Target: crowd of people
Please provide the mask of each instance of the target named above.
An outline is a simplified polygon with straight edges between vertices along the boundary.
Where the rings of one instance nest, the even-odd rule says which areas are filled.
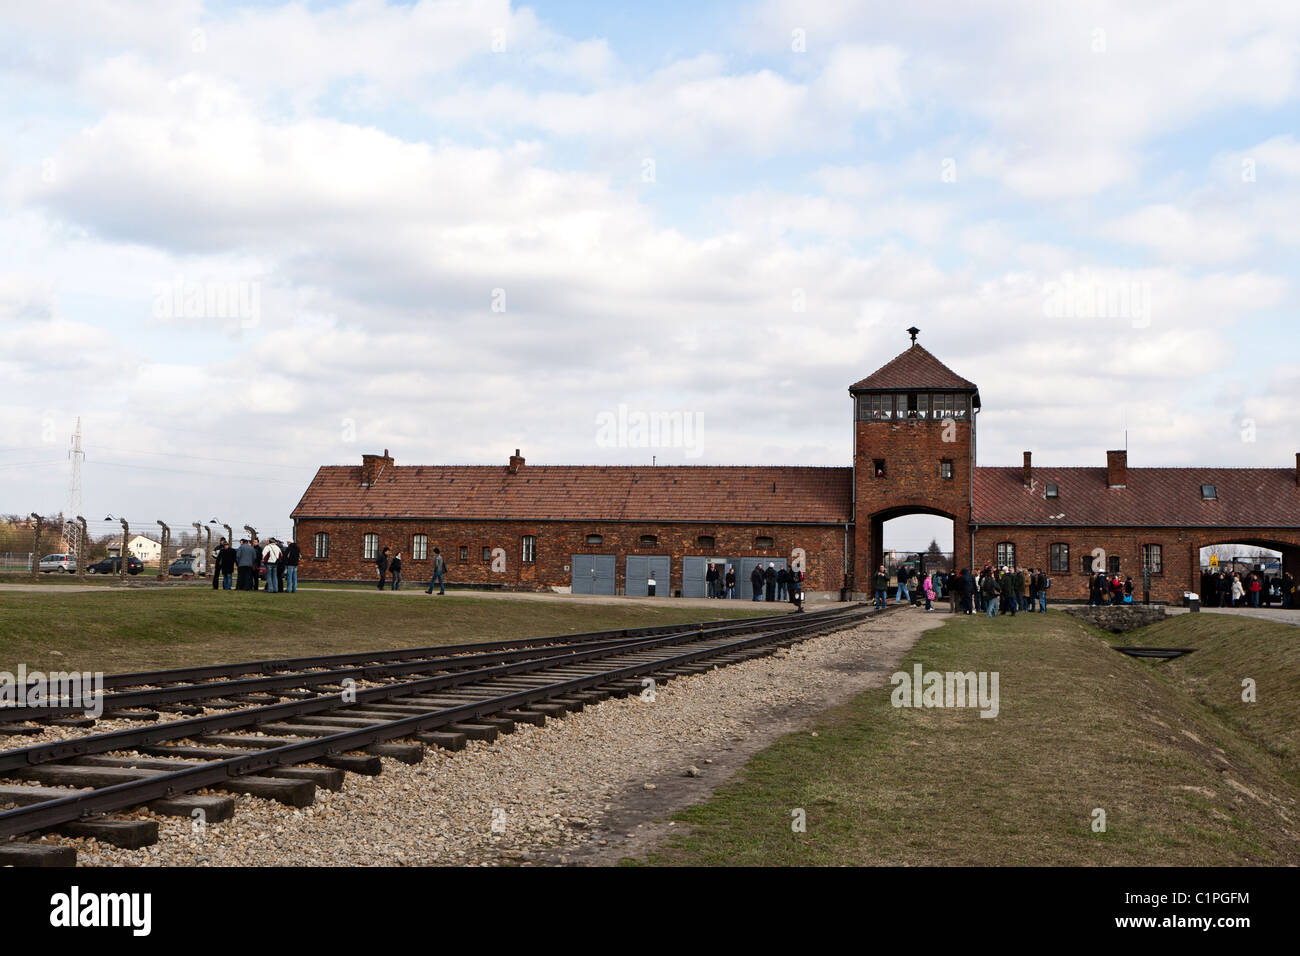
[[[783,566],[777,569],[775,562],[770,561],[765,569],[760,563],[754,567],[750,575],[751,601],[789,601],[801,606],[804,576],[803,571]],[[707,598],[736,599],[737,578],[735,566],[711,562],[707,566],[705,577]]]
[[[298,569],[301,557],[300,548],[295,541],[282,542],[272,537],[263,545],[257,537],[240,539],[239,547],[235,547],[223,537],[212,553],[213,576],[212,581],[213,589],[258,590],[264,580],[264,590],[269,593],[296,593]]]
[[[987,565],[975,575],[966,567],[957,572],[935,569],[923,572],[908,565],[900,565],[892,575],[882,564],[874,576],[873,587],[876,608],[887,608],[892,582],[895,603],[924,604],[926,611],[933,611],[935,600],[948,599],[954,613],[974,614],[983,613],[990,617],[1021,612],[1035,612],[1046,613],[1048,593],[1053,583],[1044,569]]]
[[[1233,571],[1205,572],[1202,576],[1202,601],[1205,606],[1230,607],[1254,607],[1271,606],[1274,601],[1280,600],[1282,609],[1294,609],[1297,605],[1297,583],[1289,571],[1277,576],[1269,576],[1259,567],[1244,573]]]

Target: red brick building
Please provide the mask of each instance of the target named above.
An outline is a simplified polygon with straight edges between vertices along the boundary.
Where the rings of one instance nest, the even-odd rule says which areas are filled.
[[[954,521],[954,565],[976,568],[992,562],[1048,569],[1055,598],[1086,597],[1088,571],[1096,562],[1140,581],[1143,567],[1151,568],[1153,600],[1179,601],[1184,590],[1200,591],[1200,548],[1222,543],[1254,544],[1282,551],[1285,569],[1300,571],[1300,454],[1295,469],[1225,468],[1128,468],[1126,451],[1108,451],[1105,467],[1037,467],[1027,451],[1022,467],[977,467],[978,389],[914,341],[910,348],[849,389],[856,426],[853,467],[609,466],[536,466],[517,453],[503,466],[397,465],[390,455],[364,455],[361,465],[321,467],[292,514],[306,579],[375,580],[374,556],[383,546],[402,553],[407,580],[427,580],[435,547],[441,549],[453,582],[592,593],[645,593],[651,579],[658,595],[703,596],[705,567],[712,561],[735,567],[739,596],[749,597],[748,574],[756,564],[797,562],[805,569],[809,596],[831,600],[864,594],[881,560],[884,522],[908,514],[934,514]]]

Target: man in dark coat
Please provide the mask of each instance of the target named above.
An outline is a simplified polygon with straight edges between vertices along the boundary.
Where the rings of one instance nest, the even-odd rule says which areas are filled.
[[[1017,586],[1016,575],[1012,573],[1010,568],[1004,568],[1000,583],[1003,614],[1009,612],[1013,617],[1017,613],[1016,608],[1020,591],[1024,584]]]
[[[765,589],[765,600],[771,602],[775,600],[776,589],[777,573],[775,569],[774,562],[769,562],[768,568],[764,571]]]
[[[757,565],[752,571],[751,576],[752,600],[757,601],[761,600],[765,581],[763,571],[761,565]]]
[[[707,588],[706,593],[708,598],[713,599],[718,597],[719,585],[719,573],[716,563],[710,562],[707,567],[706,576],[706,582]]]
[[[297,580],[298,568],[301,557],[301,551],[296,541],[290,541],[285,549],[284,555],[285,571],[285,588],[287,593],[295,593],[297,589]]]
[[[230,543],[222,539],[222,546],[216,561],[222,578],[222,588],[229,591],[232,586],[232,576],[235,572],[236,568],[237,553]]]
[[[376,564],[378,571],[378,589],[382,591],[384,589],[389,563],[389,548],[384,547],[376,559]]]
[[[788,586],[790,580],[788,568],[783,567],[777,571],[776,581],[777,587],[777,600],[782,601],[786,600]]]

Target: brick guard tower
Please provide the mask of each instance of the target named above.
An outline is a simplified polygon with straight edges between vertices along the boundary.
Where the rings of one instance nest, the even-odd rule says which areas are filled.
[[[950,518],[954,523],[954,560],[956,569],[971,566],[969,531],[972,517],[973,471],[976,458],[975,415],[981,407],[978,386],[956,374],[916,341],[919,329],[912,327],[912,346],[869,376],[849,387],[855,415],[854,492],[855,541],[852,592],[869,592],[872,575],[882,562],[883,524],[890,519],[912,514],[927,514]]]

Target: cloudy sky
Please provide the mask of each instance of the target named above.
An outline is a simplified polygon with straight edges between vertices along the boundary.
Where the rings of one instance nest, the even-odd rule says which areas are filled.
[[[1016,464],[1025,448],[1044,464],[1097,465],[1127,437],[1131,464],[1291,465],[1300,446],[1300,350],[1295,320],[1300,213],[1300,5],[1265,2],[810,2],[606,4],[477,2],[232,4],[183,0],[66,0],[4,7],[0,34],[0,512],[51,512],[67,507],[67,440],[79,415],[85,436],[83,515],[182,525],[212,518],[280,533],[315,468],[389,448],[399,463],[502,463],[517,446],[532,463],[850,463],[852,413],[845,387],[906,348],[908,325],[946,363],[982,387],[981,464]],[[661,448],[613,447],[597,421],[620,408],[691,415],[699,434]]]

